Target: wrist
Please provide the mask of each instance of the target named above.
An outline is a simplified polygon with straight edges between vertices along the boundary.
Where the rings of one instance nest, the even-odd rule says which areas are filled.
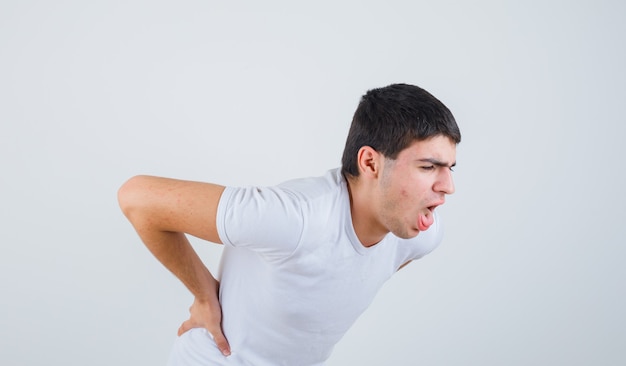
[[[202,292],[195,294],[194,298],[194,302],[198,303],[198,305],[209,305],[213,303],[218,299],[219,295],[219,284],[213,277],[211,282],[208,286],[204,288]]]

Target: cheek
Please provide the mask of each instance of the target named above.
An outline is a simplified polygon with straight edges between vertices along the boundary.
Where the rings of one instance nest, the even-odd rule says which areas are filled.
[[[426,194],[425,194],[424,190],[421,190],[420,187],[415,187],[412,189],[405,188],[400,191],[399,204],[405,207],[413,207],[422,205],[424,203]]]
[[[416,208],[418,208],[421,204],[421,196],[418,191],[407,189],[403,189],[399,191],[399,195],[396,200],[396,208],[402,211],[411,212]]]

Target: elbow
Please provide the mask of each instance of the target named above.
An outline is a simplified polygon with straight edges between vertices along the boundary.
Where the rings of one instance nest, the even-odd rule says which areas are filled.
[[[118,190],[117,195],[118,204],[124,215],[132,222],[132,218],[141,207],[143,202],[145,201],[142,197],[142,192],[144,191],[146,178],[145,176],[135,176],[126,181]]]

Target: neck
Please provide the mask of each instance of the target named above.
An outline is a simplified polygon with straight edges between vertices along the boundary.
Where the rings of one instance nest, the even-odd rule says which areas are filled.
[[[356,178],[346,178],[350,200],[350,205],[352,224],[357,237],[362,245],[366,247],[370,247],[381,241],[388,232],[380,223],[377,219],[376,212],[376,203],[370,199],[374,196],[369,194],[369,190]]]

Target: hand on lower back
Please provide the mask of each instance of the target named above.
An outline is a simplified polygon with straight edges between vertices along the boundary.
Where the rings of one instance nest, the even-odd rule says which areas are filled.
[[[182,324],[178,330],[178,335],[181,335],[190,329],[195,328],[206,328],[212,336],[219,350],[226,356],[230,355],[230,347],[223,333],[221,325],[221,307],[216,295],[214,299],[207,301],[200,301],[196,298],[190,309],[190,318],[184,322]]]

